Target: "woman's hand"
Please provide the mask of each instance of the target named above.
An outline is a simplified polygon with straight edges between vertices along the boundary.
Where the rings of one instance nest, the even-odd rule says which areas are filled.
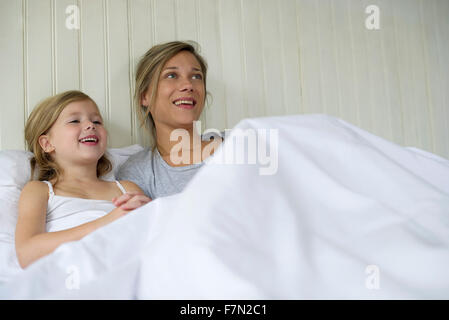
[[[151,201],[153,200],[140,192],[132,191],[117,197],[113,198],[112,201],[115,206],[127,211],[130,211],[140,207],[146,204]]]

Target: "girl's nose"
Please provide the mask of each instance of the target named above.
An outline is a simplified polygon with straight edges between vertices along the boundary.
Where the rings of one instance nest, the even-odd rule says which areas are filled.
[[[90,121],[89,121],[86,126],[86,130],[93,129],[95,130],[96,129],[95,124],[96,123],[94,123]]]

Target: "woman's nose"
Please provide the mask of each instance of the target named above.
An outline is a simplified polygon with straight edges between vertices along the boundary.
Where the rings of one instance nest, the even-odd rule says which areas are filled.
[[[182,91],[193,91],[193,85],[191,79],[182,79],[180,85],[179,90]]]

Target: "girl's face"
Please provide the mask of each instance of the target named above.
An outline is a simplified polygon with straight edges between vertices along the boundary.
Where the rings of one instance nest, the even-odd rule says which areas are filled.
[[[55,122],[46,135],[42,135],[39,140],[40,144],[44,151],[48,153],[59,163],[79,163],[90,164],[100,159],[106,150],[107,146],[107,132],[103,125],[103,121],[98,109],[94,103],[90,100],[83,100],[70,103],[64,108]]]
[[[154,121],[157,127],[162,125],[171,129],[184,128],[192,127],[192,122],[198,120],[204,107],[205,95],[205,88],[201,66],[193,54],[187,51],[181,51],[173,57],[163,66],[157,89],[157,93],[154,105],[150,109]],[[148,106],[150,101],[150,89],[147,90],[142,100],[142,105]]]

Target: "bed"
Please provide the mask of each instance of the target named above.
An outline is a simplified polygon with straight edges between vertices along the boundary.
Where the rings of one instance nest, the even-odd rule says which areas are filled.
[[[1,272],[0,298],[5,299],[447,299],[449,293],[449,161],[420,149],[403,147],[378,137],[340,119],[325,115],[316,114],[244,119],[226,137],[225,142],[181,193],[155,200],[76,242],[64,243],[51,254],[39,260],[22,271],[14,260],[13,239],[18,194],[28,178],[23,166],[28,156],[22,151],[1,151],[0,158],[3,169],[1,191],[4,210],[1,214]],[[140,150],[139,145],[108,151],[113,155],[114,173],[129,155]],[[237,150],[247,150],[243,162],[228,161]],[[256,133],[258,146],[252,149],[244,140]]]

